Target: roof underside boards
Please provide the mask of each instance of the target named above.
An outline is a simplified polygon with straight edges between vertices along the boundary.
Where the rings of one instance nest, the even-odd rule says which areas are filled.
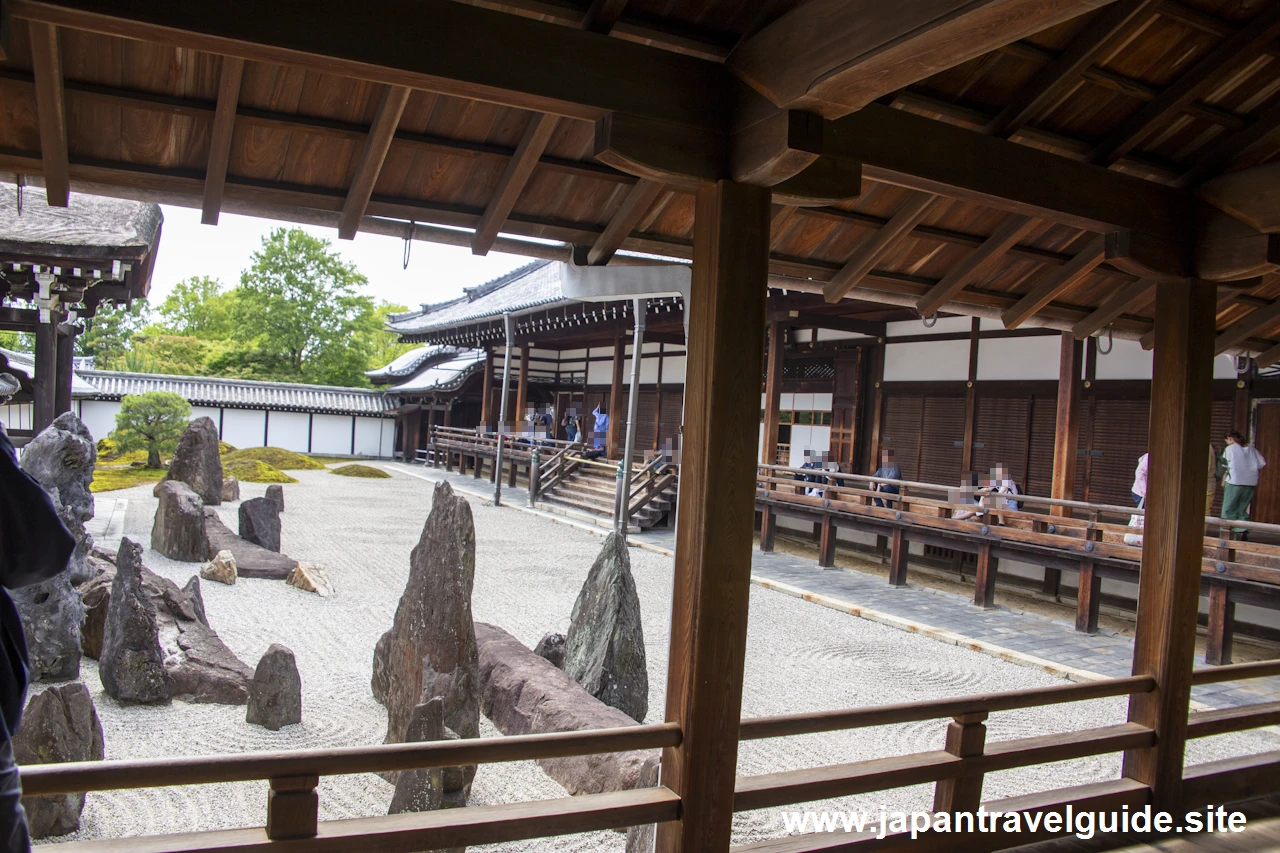
[[[78,371],[94,391],[93,396],[103,399],[119,399],[125,396],[150,392],[174,392],[196,405],[374,416],[381,416],[389,406],[383,392],[363,389],[206,377],[177,376],[90,370]]]
[[[418,347],[399,356],[387,364],[374,370],[366,371],[366,375],[376,384],[387,384],[412,375],[427,367],[453,358],[458,355],[458,348],[446,345],[444,346],[426,346]]]
[[[374,62],[356,76],[354,61],[323,62],[285,53],[253,29],[259,22],[213,22],[207,26],[240,27],[238,41],[114,20],[129,37],[97,31],[76,0],[15,5],[15,19],[58,15],[71,185],[111,194],[201,206],[223,60],[214,50],[240,51],[246,60],[230,142],[222,209],[336,226],[388,81],[413,88],[368,199],[366,228],[398,220],[474,230],[504,186],[504,177],[538,109],[552,100],[448,77],[436,51],[399,49],[393,33],[413,31],[404,21],[389,21]],[[1192,191],[1210,177],[1275,161],[1280,151],[1280,52],[1275,36],[1277,3],[1236,0],[1164,0],[1145,4],[1119,27],[1106,24],[1121,5],[1080,1],[1074,17],[1028,32],[888,93],[853,116],[903,112],[929,120],[925,127],[965,131],[992,144],[1052,153],[1051,165],[1091,161],[1111,184],[1174,191],[1190,205]],[[484,10],[425,1],[422,8],[453,15],[475,12],[486,26],[469,33],[466,54],[507,53],[509,79],[531,59],[510,59],[511,20],[526,22],[541,43],[573,45],[554,75],[526,73],[535,84],[582,93],[582,100],[630,97],[637,109],[698,121],[698,86],[672,84],[673,68],[727,86],[731,76],[721,65],[739,42],[768,23],[757,0],[629,0],[612,32],[616,54],[648,59],[628,72],[645,86],[592,80],[580,62],[612,69],[595,35],[569,32],[582,24],[579,6],[522,0],[475,0]],[[594,247],[626,204],[639,179],[594,159],[594,118],[610,111],[602,102],[580,108],[560,102],[558,123],[500,229],[508,235]],[[1016,209],[1009,198],[946,187],[912,230],[882,253],[851,296],[912,305],[975,251]],[[773,274],[824,283],[849,262],[918,187],[898,173],[866,167],[859,198],[776,213],[771,260]],[[999,314],[1056,272],[1095,236],[1072,216],[1038,215],[1035,226],[956,294],[945,311]],[[42,155],[28,27],[15,25],[0,81],[0,169],[42,175]],[[691,253],[694,195],[687,185],[668,184],[627,224],[618,249],[687,259]],[[1136,277],[1106,262],[1067,282],[1032,319],[1064,329],[1075,325]],[[394,321],[417,331],[463,322],[487,307],[483,294]],[[1152,328],[1152,300],[1135,301],[1109,323],[1117,335],[1137,337]],[[1267,261],[1235,307],[1241,312],[1269,302],[1275,265]],[[1245,345],[1252,352],[1275,344],[1280,328],[1260,328]],[[553,297],[535,288],[519,305],[537,307]],[[370,0],[358,14],[373,24],[383,1]],[[1045,82],[1070,57],[1084,55],[1069,73]],[[439,63],[412,75],[396,62]],[[179,21],[184,12],[177,4],[153,13]],[[1032,105],[1012,118],[1005,110],[1018,102]],[[454,50],[450,62],[463,67],[469,57]],[[798,4],[766,4],[776,15]],[[1110,34],[1092,47],[1085,43],[1101,31]]]
[[[471,375],[481,371],[486,360],[486,354],[481,350],[461,350],[455,358],[428,368],[418,373],[410,379],[389,389],[391,394],[424,394],[456,391]]]

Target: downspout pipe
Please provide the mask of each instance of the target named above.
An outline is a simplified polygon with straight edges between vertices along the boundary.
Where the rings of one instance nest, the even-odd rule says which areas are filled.
[[[633,300],[633,313],[634,319],[632,365],[628,404],[627,424],[624,452],[615,511],[615,531],[625,536],[629,525],[628,509],[630,500],[631,470],[636,432],[642,356],[647,306],[647,299],[637,298]]]
[[[502,473],[503,453],[506,440],[504,433],[506,429],[508,393],[510,385],[511,355],[514,335],[513,330],[514,322],[510,313],[504,313],[505,348],[497,440],[494,475],[495,479],[494,506],[501,506]]]

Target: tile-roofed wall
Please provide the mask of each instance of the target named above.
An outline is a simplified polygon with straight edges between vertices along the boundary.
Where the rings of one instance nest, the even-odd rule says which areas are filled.
[[[94,387],[100,398],[117,399],[126,395],[158,391],[175,393],[198,405],[379,416],[390,406],[382,392],[364,389],[204,377],[176,376],[93,370],[80,372],[84,380]]]

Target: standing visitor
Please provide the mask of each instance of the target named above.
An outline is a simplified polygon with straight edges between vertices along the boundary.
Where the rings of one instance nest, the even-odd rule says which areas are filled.
[[[604,445],[610,421],[609,416],[600,403],[593,411],[592,414],[594,418],[593,439],[593,445],[597,456],[603,455]]]
[[[12,589],[46,581],[64,570],[76,544],[58,516],[48,493],[18,465],[13,445],[0,424],[0,585]],[[19,728],[27,687],[27,651],[22,623],[15,605],[5,590],[0,591],[0,690],[0,848],[11,853],[29,853],[30,844],[25,812],[21,803],[21,786],[10,741]],[[18,389],[18,381],[10,375],[0,373],[0,403],[6,402]]]
[[[576,441],[579,432],[577,420],[574,409],[570,407],[566,409],[562,424],[565,432],[566,440],[572,443]]]
[[[1135,472],[1134,482],[1131,491],[1135,506],[1141,506],[1146,498],[1149,454],[1145,453],[1139,459]]]
[[[902,480],[902,473],[894,458],[894,451],[890,449],[880,451],[880,467],[874,471],[873,477],[893,480]],[[889,483],[872,483],[871,487],[874,491],[886,494],[900,495],[900,485]],[[882,508],[886,505],[885,501],[879,498],[873,498],[875,505]],[[893,503],[891,498],[888,503]]]
[[[1233,431],[1226,435],[1226,445],[1223,455],[1227,473],[1224,478],[1224,495],[1221,517],[1227,520],[1249,520],[1249,510],[1259,479],[1259,470],[1267,464],[1255,447],[1249,445],[1239,432]],[[1233,528],[1233,533],[1238,534],[1240,539],[1247,539],[1247,532],[1242,528]]]

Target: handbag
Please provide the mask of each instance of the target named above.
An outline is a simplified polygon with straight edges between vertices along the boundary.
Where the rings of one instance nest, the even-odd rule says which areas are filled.
[[[1126,533],[1123,538],[1126,545],[1142,547],[1143,543],[1143,535],[1139,533]],[[1144,515],[1132,514],[1128,523],[1128,527],[1139,530],[1144,529]],[[1139,509],[1145,509],[1145,496],[1139,503]]]

